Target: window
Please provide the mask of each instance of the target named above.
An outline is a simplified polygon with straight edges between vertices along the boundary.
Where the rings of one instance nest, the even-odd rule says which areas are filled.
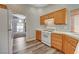
[[[24,24],[22,20],[18,20],[17,25],[17,32],[23,32],[24,30]]]
[[[75,32],[79,33],[79,15],[75,15],[74,18],[74,32]]]
[[[71,21],[71,28],[72,32],[74,32],[79,33],[79,9],[76,9],[72,11],[72,15],[71,18],[72,16]]]

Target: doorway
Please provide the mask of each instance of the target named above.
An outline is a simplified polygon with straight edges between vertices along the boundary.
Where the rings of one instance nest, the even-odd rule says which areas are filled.
[[[27,36],[26,35],[26,21],[24,16],[22,15],[15,15],[14,13],[13,20],[13,28],[14,38],[23,37]]]
[[[13,14],[13,53],[15,53],[18,49],[18,51],[24,49],[26,45],[25,44],[26,40],[25,42],[26,36],[26,20],[24,15],[17,14]]]

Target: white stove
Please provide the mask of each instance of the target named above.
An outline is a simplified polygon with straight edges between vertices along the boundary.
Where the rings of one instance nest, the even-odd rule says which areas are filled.
[[[54,27],[54,18],[49,19],[45,20],[46,28],[46,29],[42,31],[42,37],[41,35],[42,39],[42,42],[48,45],[49,46],[51,46],[51,33],[57,29]]]
[[[51,33],[55,30],[45,30],[43,31],[42,32],[42,42],[49,46],[51,46]]]

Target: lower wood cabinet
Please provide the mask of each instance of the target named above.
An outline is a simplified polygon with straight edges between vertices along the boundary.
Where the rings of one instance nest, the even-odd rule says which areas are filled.
[[[52,42],[51,46],[61,51],[62,51],[62,35],[61,34],[53,33],[52,34]]]
[[[74,48],[70,43],[66,41],[65,43],[64,41],[63,48],[63,52],[66,54],[74,54],[75,50],[75,46]]]
[[[62,43],[58,42],[54,41],[56,42],[53,41],[52,45],[53,44],[52,46],[57,49],[61,51],[62,51]]]
[[[65,34],[53,33],[51,35],[51,47],[53,47],[65,53],[66,54],[74,54],[78,41],[77,39],[71,36]],[[36,40],[42,41],[41,40],[41,31],[40,30],[36,30]]]
[[[66,54],[74,54],[78,41],[78,40],[73,37],[67,35],[56,33],[52,33],[51,37],[52,35],[52,42],[51,46],[65,53]]]
[[[36,40],[42,41],[41,40],[41,31],[37,30],[36,31]]]
[[[66,54],[74,54],[78,41],[77,39],[70,37],[72,36],[63,35],[63,52]]]

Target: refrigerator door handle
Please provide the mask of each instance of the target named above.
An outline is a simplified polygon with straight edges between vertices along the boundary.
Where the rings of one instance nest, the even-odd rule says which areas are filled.
[[[11,31],[13,29],[8,29],[8,31]]]

